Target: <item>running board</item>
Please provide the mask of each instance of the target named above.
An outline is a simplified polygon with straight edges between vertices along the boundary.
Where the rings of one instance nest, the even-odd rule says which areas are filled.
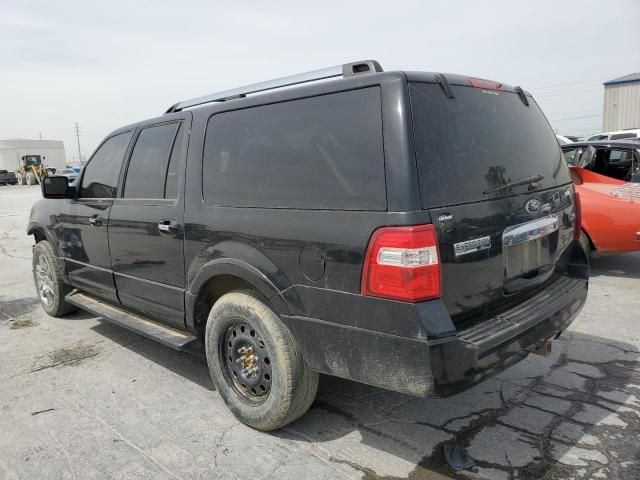
[[[64,297],[67,302],[93,314],[145,337],[177,350],[192,352],[195,343],[199,343],[199,339],[188,332],[179,330],[130,312],[120,307],[105,302],[80,292],[75,291]]]

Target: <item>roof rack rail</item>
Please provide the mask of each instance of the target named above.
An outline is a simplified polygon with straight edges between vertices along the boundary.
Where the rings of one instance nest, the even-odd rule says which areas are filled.
[[[337,77],[347,77],[355,75],[378,72],[384,71],[378,61],[372,60],[364,60],[336,66],[288,76],[216,93],[179,102],[171,106],[164,114],[176,112],[188,108],[212,102],[219,102],[231,100],[239,98],[243,98],[247,95],[289,86]]]

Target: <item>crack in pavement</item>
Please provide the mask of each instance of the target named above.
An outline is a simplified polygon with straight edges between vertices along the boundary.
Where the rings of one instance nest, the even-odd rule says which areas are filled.
[[[553,364],[541,375],[529,377],[532,381],[524,385],[513,382],[508,379],[500,379],[500,389],[482,394],[495,393],[499,395],[500,406],[471,411],[448,419],[440,426],[431,422],[399,419],[393,414],[397,407],[385,408],[365,400],[376,394],[369,394],[359,397],[335,391],[323,391],[339,398],[360,403],[383,414],[382,418],[372,422],[363,421],[328,400],[316,401],[315,407],[341,416],[357,429],[385,438],[414,451],[420,450],[399,436],[378,430],[378,426],[391,422],[424,425],[451,434],[457,445],[467,449],[479,432],[488,427],[501,426],[512,430],[520,435],[520,440],[529,444],[540,454],[523,466],[515,465],[505,450],[505,464],[475,459],[478,467],[504,472],[510,478],[528,479],[541,478],[562,478],[575,475],[579,468],[584,469],[591,475],[603,468],[603,464],[588,457],[579,457],[577,463],[585,464],[581,466],[563,463],[564,455],[571,452],[599,452],[606,460],[606,468],[624,475],[619,465],[625,461],[616,455],[611,443],[601,434],[610,430],[610,426],[591,423],[573,418],[588,405],[599,408],[628,421],[630,431],[640,430],[640,421],[608,405],[602,405],[601,400],[609,401],[612,405],[627,408],[634,413],[638,411],[624,403],[602,397],[597,394],[605,388],[615,389],[629,375],[595,377],[577,374],[566,367],[568,363],[590,366],[602,371],[622,363],[629,372],[638,372],[639,362],[614,360],[594,363],[569,358],[567,344],[564,350]],[[432,478],[429,474],[446,475],[450,478],[465,478],[465,472],[453,473],[444,461],[442,452],[443,441],[433,449],[433,453],[424,457],[407,478]],[[502,419],[516,408],[525,408],[543,412],[551,419],[538,434],[524,426],[510,423]],[[567,423],[581,427],[583,432],[591,434],[600,441],[597,445],[582,443],[577,439],[563,438],[555,433],[560,426]],[[558,370],[569,375],[576,375],[585,382],[581,390],[546,382],[546,378]],[[546,409],[526,403],[533,395],[569,402],[569,408],[564,412]],[[337,460],[358,470],[368,479],[397,478],[379,476],[369,467],[350,460]],[[505,383],[520,389],[511,399],[506,398],[504,389]],[[457,431],[449,428],[454,421],[470,420],[469,425]],[[549,388],[567,392],[567,397],[549,393]],[[539,391],[539,387],[546,387],[547,391]],[[633,350],[618,348],[632,353]],[[398,405],[407,405],[408,401]]]

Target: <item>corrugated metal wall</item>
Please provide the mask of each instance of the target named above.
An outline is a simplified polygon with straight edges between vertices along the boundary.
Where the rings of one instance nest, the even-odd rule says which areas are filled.
[[[640,81],[637,82],[605,85],[604,99],[603,128],[603,132],[632,128],[640,128]]]

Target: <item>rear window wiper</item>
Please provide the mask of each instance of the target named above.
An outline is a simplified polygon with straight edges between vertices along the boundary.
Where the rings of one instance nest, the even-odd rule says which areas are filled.
[[[530,185],[529,189],[531,190],[538,186],[535,184],[545,178],[540,173],[524,179],[507,183],[487,190],[482,193],[485,195],[506,189],[516,186],[523,185],[527,184]]]

